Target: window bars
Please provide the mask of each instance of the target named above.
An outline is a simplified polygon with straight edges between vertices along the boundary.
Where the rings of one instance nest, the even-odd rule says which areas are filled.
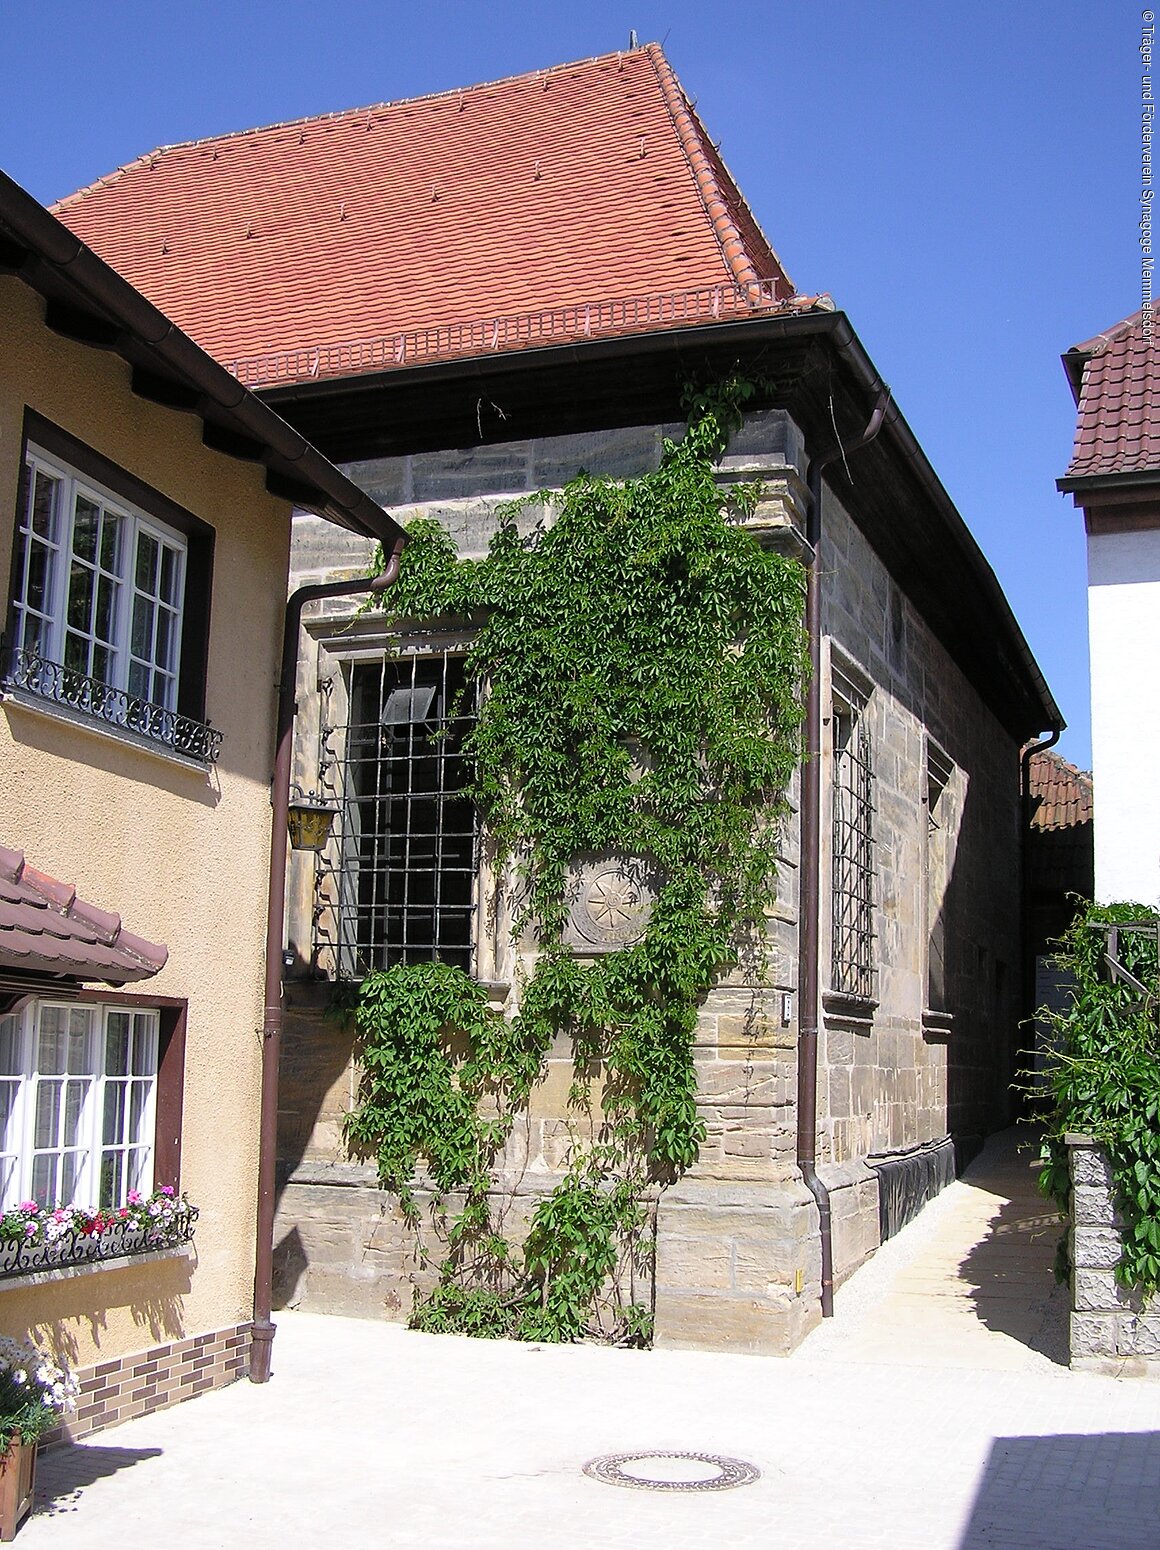
[[[462,658],[441,652],[377,661],[356,661],[349,666],[347,724],[322,726],[322,769],[338,800],[339,818],[327,847],[319,856],[315,882],[313,949],[316,966],[345,982],[396,964],[436,960],[471,970],[479,827],[475,807],[466,791],[469,773],[462,746],[477,717],[477,688],[466,680]]]
[[[862,999],[874,999],[873,862],[873,773],[869,730],[855,711],[835,707],[833,718],[834,746],[832,789],[831,952],[831,990]]]

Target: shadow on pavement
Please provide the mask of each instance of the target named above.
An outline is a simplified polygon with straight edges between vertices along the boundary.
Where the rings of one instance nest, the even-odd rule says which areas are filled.
[[[1160,1432],[996,1437],[958,1550],[1145,1550],[1159,1543],[1155,1505],[1160,1495]]]
[[[81,1491],[94,1482],[162,1454],[161,1448],[126,1448],[80,1442],[56,1447],[38,1457],[34,1509],[37,1513],[52,1514],[75,1511]]]
[[[1056,1282],[1053,1268],[1063,1223],[1053,1203],[1038,1193],[1032,1147],[1026,1135],[1009,1132],[990,1143],[991,1149],[965,1173],[964,1182],[995,1193],[998,1207],[989,1223],[986,1235],[969,1249],[959,1266],[960,1279],[968,1288],[977,1318],[986,1328],[1007,1335],[1059,1365],[1068,1366],[1068,1289]]]

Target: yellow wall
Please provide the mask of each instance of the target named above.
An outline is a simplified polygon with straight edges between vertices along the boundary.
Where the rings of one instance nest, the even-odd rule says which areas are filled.
[[[0,277],[0,591],[8,601],[24,410],[30,407],[210,524],[216,531],[206,716],[224,735],[219,763],[207,774],[6,703],[0,704],[0,773],[5,791],[0,844],[24,850],[30,864],[76,886],[81,897],[122,915],[128,929],[170,949],[163,972],[126,990],[189,999],[181,1183],[200,1210],[196,1269],[171,1261],[98,1272],[34,1288],[0,1290],[0,1331],[18,1335],[32,1327],[77,1365],[106,1360],[173,1338],[219,1329],[252,1316],[264,938],[275,690],[288,561],[290,506],[266,493],[262,469],[205,449],[198,417],[150,404],[130,393],[128,365],[117,356],[62,339],[43,325],[43,302],[17,279]]]

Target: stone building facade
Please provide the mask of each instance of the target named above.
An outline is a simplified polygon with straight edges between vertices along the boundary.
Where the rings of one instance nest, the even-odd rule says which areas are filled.
[[[998,585],[844,314],[794,285],[656,43],[431,97],[362,108],[158,150],[62,202],[61,216],[312,442],[398,513],[438,515],[464,554],[481,553],[502,499],[559,486],[580,468],[626,476],[656,463],[664,428],[683,418],[689,391],[740,378],[755,409],[722,465],[721,479],[760,477],[767,489],[756,526],[810,560],[807,599],[823,700],[799,783],[802,819],[786,826],[781,896],[770,916],[767,971],[756,986],[727,980],[705,1001],[696,1040],[706,1143],[697,1166],[658,1200],[653,1294],[659,1339],[784,1351],[798,1340],[827,1298],[825,1191],[833,1217],[833,1271],[839,1281],[951,1174],[954,1157],[1007,1117],[1019,960],[1018,746],[1061,719]],[[354,1100],[349,1043],[324,1017],[330,978],[357,979],[360,952],[390,950],[391,923],[433,939],[409,945],[468,967],[508,1011],[520,984],[504,928],[505,889],[455,789],[414,787],[424,761],[443,783],[463,725],[436,747],[426,731],[432,706],[460,704],[461,626],[420,622],[393,659],[373,616],[315,615],[300,688],[299,785],[344,798],[341,837],[315,875],[299,867],[291,882],[279,1244],[284,1297],[302,1306],[406,1316],[417,1269],[392,1204],[341,1153],[341,1119]],[[555,1051],[506,1163],[518,1210],[560,1172],[570,1135],[568,1055]],[[370,554],[300,520],[293,555],[297,581],[365,572]],[[578,892],[625,900],[639,883],[607,866],[577,879]],[[399,829],[398,816],[431,798],[447,822]],[[592,910],[573,919],[581,952],[601,946]],[[799,1085],[809,1093],[818,1045],[817,1126],[797,1109]],[[818,954],[813,879],[823,880]],[[814,772],[824,774],[818,837]]]
[[[1018,973],[1019,747],[873,550],[844,503],[828,487],[823,495],[824,756],[822,957],[823,1023],[819,1077],[819,1172],[831,1194],[835,1280],[842,1281],[953,1172],[952,1147],[968,1148],[1009,1117]],[[777,1351],[792,1349],[819,1316],[819,1213],[796,1165],[799,843],[795,793],[783,840],[778,899],[769,914],[766,973],[728,976],[705,1000],[695,1037],[700,1109],[708,1134],[696,1166],[653,1201],[658,1236],[650,1292],[660,1342]],[[346,840],[340,835],[320,861],[296,858],[287,937],[297,970],[289,982],[281,1093],[282,1189],[276,1238],[281,1296],[289,1306],[405,1319],[415,1290],[431,1284],[436,1266],[421,1267],[395,1201],[377,1189],[373,1169],[347,1160],[341,1126],[357,1090],[350,1038],[326,1013],[342,949],[336,942],[335,866]],[[656,466],[667,424],[358,462],[346,471],[401,518],[434,517],[451,533],[462,556],[483,555],[503,501],[563,483],[580,469],[622,477]],[[455,625],[418,623],[390,639],[375,616],[333,602],[310,618],[300,673],[296,780],[341,802],[351,766],[342,742],[353,682],[392,649],[422,658],[463,649],[464,635]],[[720,481],[761,479],[764,493],[751,522],[760,541],[800,554],[808,486],[803,434],[785,410],[750,416],[721,465]],[[574,1135],[591,1122],[570,1109],[571,1049],[553,1049],[524,1120],[514,1130],[499,1183],[516,1219],[561,1177]],[[503,882],[490,868],[484,836],[472,902],[471,972],[487,984],[495,1006],[510,1012],[519,993],[515,951],[506,933]],[[292,551],[295,584],[367,570],[370,548],[300,517]],[[863,795],[869,827],[861,921],[846,918],[850,812]]]

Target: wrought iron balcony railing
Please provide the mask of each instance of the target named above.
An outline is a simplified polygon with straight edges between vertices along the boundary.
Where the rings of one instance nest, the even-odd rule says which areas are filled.
[[[184,1204],[162,1225],[145,1226],[134,1220],[114,1220],[101,1231],[86,1233],[79,1228],[65,1233],[52,1242],[19,1240],[0,1242],[0,1281],[15,1276],[62,1269],[181,1246],[192,1241],[199,1212],[196,1206]]]
[[[89,677],[25,650],[17,649],[6,653],[1,687],[16,690],[150,740],[188,758],[209,765],[217,762],[223,734],[209,725],[129,694],[96,678]]]

